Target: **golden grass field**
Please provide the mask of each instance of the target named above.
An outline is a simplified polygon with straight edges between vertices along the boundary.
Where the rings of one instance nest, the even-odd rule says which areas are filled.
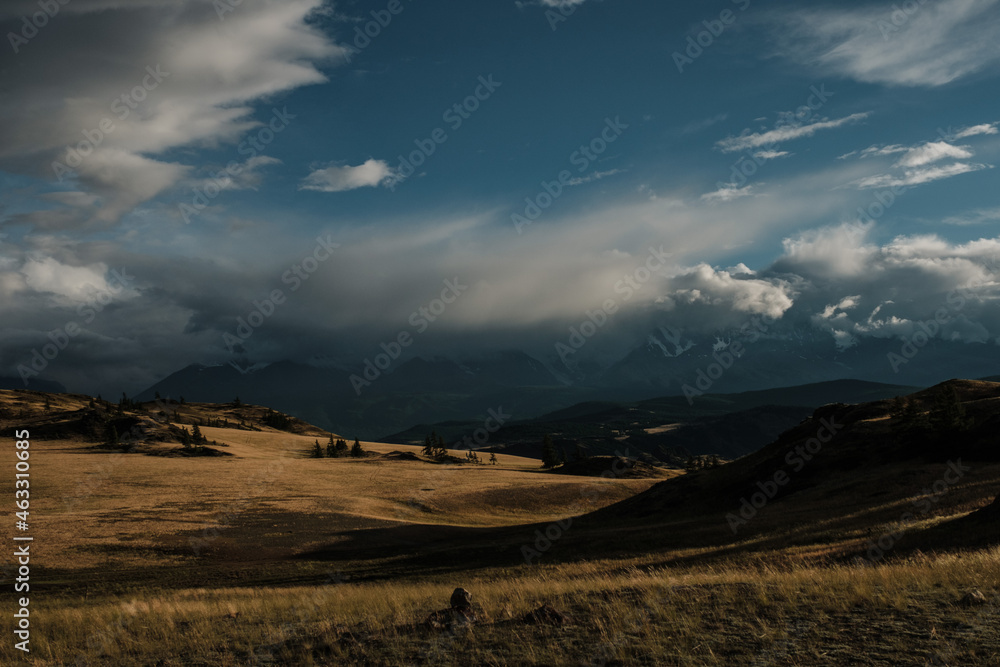
[[[566,545],[532,564],[500,561],[493,554],[530,542],[537,526],[610,505],[650,488],[661,479],[606,479],[544,474],[537,460],[499,455],[499,465],[445,464],[385,457],[393,452],[418,453],[420,448],[363,442],[370,458],[312,459],[306,454],[323,432],[303,426],[303,434],[204,427],[202,432],[232,456],[188,458],[102,451],[81,437],[31,439],[32,651],[27,659],[7,641],[0,645],[0,664],[59,665],[872,665],[1000,665],[1000,548],[989,547],[936,555],[913,554],[872,567],[823,558],[837,543],[781,549],[765,542],[631,549],[629,530],[589,525],[571,529],[578,552]],[[48,411],[40,394],[0,392],[7,416],[2,429],[59,422],[58,415],[86,407],[87,397],[51,396]],[[466,587],[488,622],[465,630],[433,634],[418,625],[430,612],[444,607],[456,586]],[[524,624],[519,618],[546,601],[574,619],[563,627]],[[605,556],[580,558],[591,535],[622,544]],[[178,407],[178,419],[233,413],[228,407],[195,405]],[[990,604],[967,608],[957,602],[971,588],[985,592]],[[12,476],[3,474],[0,493],[13,498]],[[3,529],[10,545],[13,517]],[[152,451],[180,446],[155,444]]]

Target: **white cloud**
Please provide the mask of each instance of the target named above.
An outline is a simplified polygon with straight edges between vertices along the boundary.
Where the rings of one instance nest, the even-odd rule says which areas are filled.
[[[906,187],[924,184],[992,167],[986,164],[955,163],[945,166],[910,169],[906,170],[902,176],[884,174],[868,177],[858,181],[857,186],[863,189],[894,187]]]
[[[742,187],[738,187],[734,185],[725,185],[715,191],[704,194],[700,197],[701,200],[711,202],[727,202],[754,195],[753,189],[754,185],[749,185]]]
[[[862,82],[909,86],[940,86],[996,65],[1000,58],[1000,14],[997,10],[997,0],[942,0],[917,5],[904,22],[893,22],[894,8],[882,5],[845,9],[806,9],[790,13],[771,15],[780,52],[794,61],[805,63],[830,74],[850,77]]]
[[[836,159],[845,159],[857,155],[862,159],[906,152],[911,149],[901,145],[896,144],[894,145],[882,146],[874,145],[860,151],[854,151],[841,155]]]
[[[192,169],[180,149],[214,148],[239,141],[247,132],[264,124],[254,118],[255,103],[285,91],[327,80],[316,66],[347,56],[309,19],[323,4],[322,0],[290,0],[281,3],[245,0],[221,22],[212,4],[195,0],[117,2],[110,0],[73,0],[45,30],[51,43],[19,61],[18,76],[10,79],[3,99],[18,103],[0,103],[0,169],[55,180],[54,160],[75,170],[78,189],[101,198],[95,207],[68,208],[39,216],[53,226],[111,225],[138,205],[180,183]],[[87,133],[99,144],[76,166],[68,148],[78,146]],[[4,2],[4,10],[20,17],[12,7],[38,6]],[[113,123],[113,132],[98,132],[101,121]],[[270,106],[261,116],[271,116]]]
[[[997,127],[998,123],[994,123],[974,125],[957,131],[953,135],[949,135],[950,139],[954,140],[981,135],[994,135],[1000,132]]]
[[[957,225],[962,226],[983,224],[1000,222],[1000,207],[989,209],[980,209],[972,211],[962,215],[947,217],[942,222],[949,225]]]
[[[895,166],[907,168],[923,166],[944,159],[951,158],[960,160],[973,157],[974,153],[966,147],[954,146],[946,142],[940,141],[938,142],[930,142],[911,148],[896,162]]]
[[[572,179],[567,182],[567,186],[577,186],[624,172],[620,169],[613,169],[601,172],[595,172],[586,176]]]
[[[393,177],[393,169],[383,160],[369,159],[359,166],[334,166],[315,170],[308,175],[300,186],[300,190],[312,190],[324,192],[341,192],[366,187],[374,187],[387,184]]]
[[[754,157],[761,160],[771,160],[792,155],[789,151],[763,150],[754,153]]]
[[[748,149],[758,148],[777,143],[812,136],[819,130],[832,129],[863,120],[869,116],[870,112],[864,112],[833,120],[825,120],[798,126],[789,126],[758,133],[745,133],[739,136],[732,136],[717,142],[716,146],[724,152],[733,152]]]
[[[734,275],[726,271],[718,270],[706,264],[701,264],[672,278],[666,296],[678,306],[687,305],[709,306],[745,315],[758,314],[778,318],[793,305],[794,290],[789,283],[781,279],[761,280],[746,274]]]

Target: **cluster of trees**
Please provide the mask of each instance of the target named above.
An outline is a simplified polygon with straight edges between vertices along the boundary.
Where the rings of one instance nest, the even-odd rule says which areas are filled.
[[[691,472],[699,470],[715,468],[721,466],[722,462],[717,454],[710,455],[688,456],[685,466],[685,470]]]
[[[900,429],[905,433],[925,434],[929,432],[940,433],[950,433],[966,431],[973,425],[972,419],[968,417],[954,387],[949,386],[942,389],[934,396],[930,411],[923,410],[913,398],[898,396],[890,402],[890,415],[898,421]]]
[[[424,455],[437,460],[445,460],[448,456],[448,451],[444,439],[435,432],[425,437],[425,443],[422,452]]]
[[[290,430],[293,424],[292,420],[287,415],[268,409],[268,411],[261,420],[263,424],[279,430]]]
[[[349,455],[355,458],[361,458],[366,454],[361,445],[360,441],[356,438],[352,446],[349,448],[346,440],[342,439],[335,440],[333,434],[330,434],[325,450],[317,439],[314,443],[314,447],[311,453],[312,458],[324,458],[324,455],[329,458],[339,458]]]
[[[424,446],[422,450],[422,454],[436,460],[441,461],[446,460],[449,456],[445,441],[442,437],[435,432],[433,432],[425,437]],[[468,462],[475,464],[482,464],[483,462],[478,452],[470,449],[466,453],[465,457]],[[498,460],[495,453],[491,451],[489,462],[492,465],[498,465]]]

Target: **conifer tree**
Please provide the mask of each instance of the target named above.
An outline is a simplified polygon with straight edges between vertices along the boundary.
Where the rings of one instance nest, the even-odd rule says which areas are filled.
[[[542,467],[547,469],[555,467],[559,462],[552,440],[549,434],[545,434],[543,438],[542,447],[542,459],[543,465]]]
[[[359,458],[364,456],[364,451],[360,443],[359,439],[356,438],[353,445],[351,449],[351,453],[352,457]]]
[[[323,458],[323,451],[318,440],[315,440],[314,448],[312,454],[312,458]]]

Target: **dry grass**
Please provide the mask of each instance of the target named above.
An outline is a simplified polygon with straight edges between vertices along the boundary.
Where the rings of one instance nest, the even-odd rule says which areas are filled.
[[[443,466],[421,461],[372,459],[310,459],[306,455],[317,435],[204,428],[233,457],[179,458],[98,452],[79,439],[32,440],[32,654],[27,661],[7,642],[0,644],[0,664],[69,665],[740,665],[1000,665],[999,605],[1000,549],[915,556],[876,567],[829,564],[825,558],[884,529],[881,518],[863,535],[854,528],[829,528],[830,538],[774,547],[753,537],[724,545],[630,550],[631,526],[577,527],[560,546],[560,558],[594,537],[621,544],[617,556],[557,563],[548,555],[537,564],[499,567],[489,559],[406,571],[401,556],[426,549],[388,540],[379,529],[412,527],[412,535],[430,536],[432,560],[458,542],[433,545],[437,535],[522,526],[503,537],[528,540],[529,524],[567,517],[586,498],[593,509],[633,495],[661,480],[612,480],[541,474],[535,460],[499,455],[501,466]],[[416,625],[430,612],[444,607],[455,586],[467,587],[490,621],[467,632],[430,634]],[[518,619],[545,601],[570,614],[575,622],[565,627],[529,626]],[[40,396],[0,391],[0,406],[30,422],[42,412]],[[790,538],[802,527],[828,530],[817,516],[808,521],[793,504],[762,520],[784,521]],[[957,606],[957,599],[974,587],[995,601],[976,610]],[[956,512],[969,511],[964,493],[982,498],[981,480],[955,490]],[[87,399],[53,395],[50,411],[80,409]],[[419,448],[364,442],[374,455]],[[347,544],[329,561],[313,550]],[[0,493],[11,498],[12,480],[4,475]],[[895,503],[879,510],[892,519],[901,508]]]
[[[421,580],[358,584],[336,581],[320,586],[281,588],[221,588],[133,594],[120,599],[41,598],[36,614],[44,619],[31,664],[51,665],[83,658],[82,664],[244,665],[250,664],[346,664],[401,665],[615,664],[667,665],[926,664],[939,654],[950,664],[997,664],[1000,654],[997,598],[989,606],[972,609],[955,604],[963,591],[976,587],[995,597],[1000,576],[1000,550],[963,556],[921,557],[887,566],[776,567],[763,560],[715,568],[668,569],[643,566],[641,561],[606,561],[479,572],[461,581]],[[464,633],[429,635],[414,626],[431,611],[444,605],[456,583],[468,588],[492,622]],[[573,615],[574,624],[560,628],[529,626],[516,620],[545,601]],[[0,659],[10,659],[10,647],[1,648]]]

